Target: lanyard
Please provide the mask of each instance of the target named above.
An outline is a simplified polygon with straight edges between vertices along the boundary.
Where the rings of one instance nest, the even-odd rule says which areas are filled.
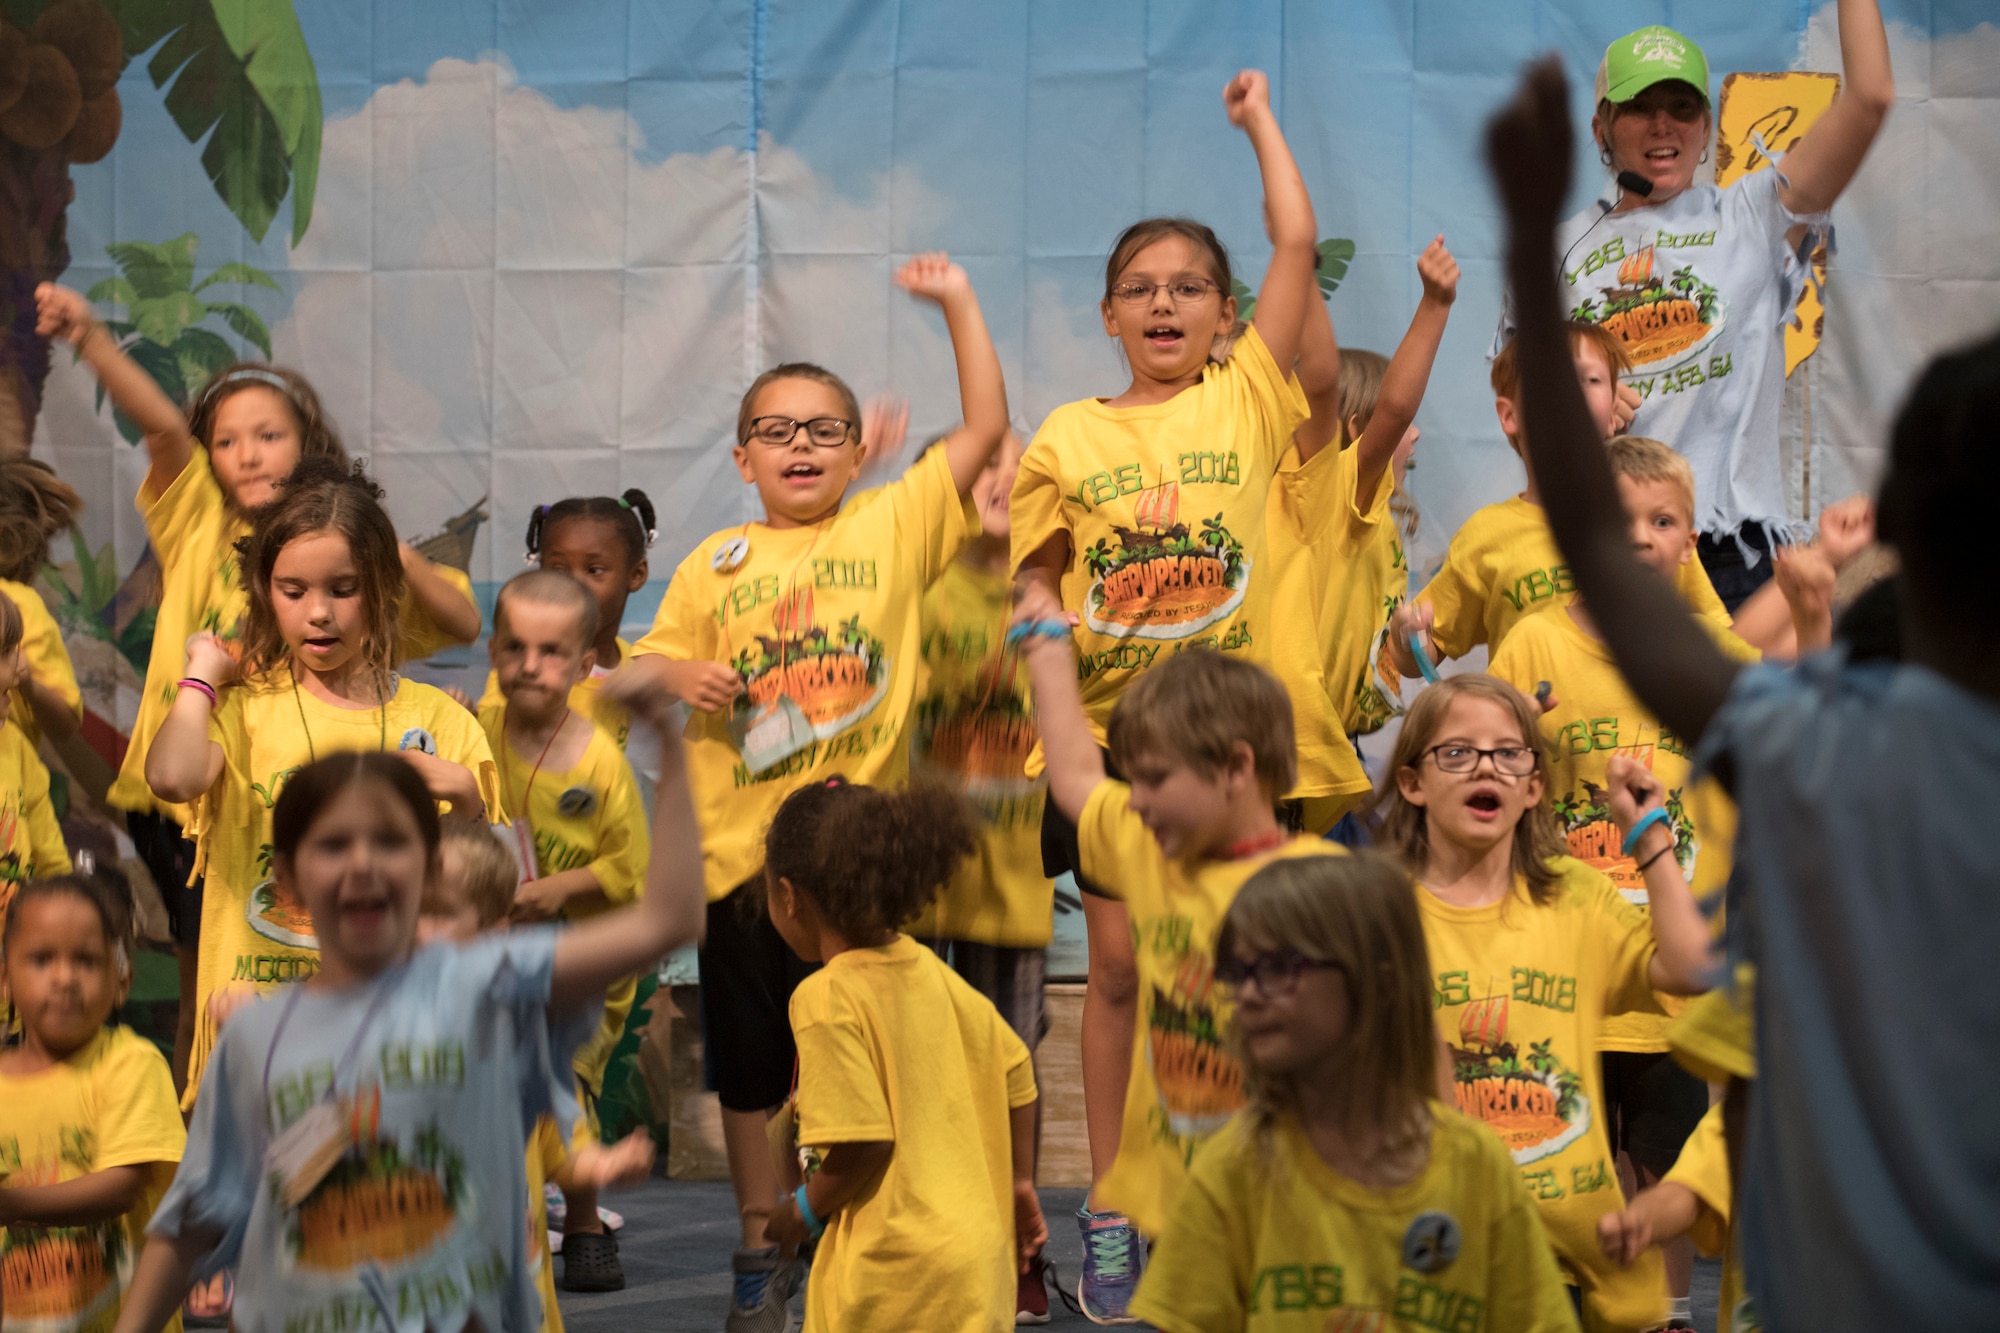
[[[322,1100],[330,1101],[343,1073],[350,1069],[363,1041],[381,1006],[394,989],[398,975],[406,964],[399,964],[377,982],[377,992],[372,998],[350,1043],[334,1067],[333,1077]],[[273,1031],[264,1064],[262,1083],[262,1099],[268,1115],[269,1089],[272,1066],[279,1041],[305,989],[304,982],[291,988]]]
[[[292,692],[302,729],[308,744],[309,760],[316,761],[316,750],[300,694],[296,672],[292,672],[291,681]],[[386,697],[378,704],[379,731],[378,750],[386,751]]]
[[[533,841],[530,803],[534,785],[547,754],[573,714],[566,708],[564,716],[545,743],[533,767],[514,820],[517,849],[522,861],[521,882],[526,883],[540,877],[538,858]],[[511,761],[513,749],[506,732],[503,709],[500,750],[507,796],[512,797]]]

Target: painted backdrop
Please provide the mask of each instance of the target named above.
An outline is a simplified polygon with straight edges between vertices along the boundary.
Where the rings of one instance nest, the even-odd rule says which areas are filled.
[[[1583,121],[1590,75],[1607,40],[1642,23],[1669,21],[1705,43],[1715,73],[1834,68],[1831,3],[1362,0],[1281,3],[814,0],[311,0],[1,0],[0,76],[20,67],[77,104],[62,126],[0,113],[9,342],[4,416],[90,500],[82,538],[49,574],[102,743],[131,720],[146,632],[144,536],[130,502],[146,466],[81,370],[21,334],[23,282],[37,269],[100,295],[161,379],[190,389],[227,356],[264,350],[312,376],[355,452],[370,457],[401,529],[468,563],[484,592],[519,567],[527,509],[560,496],[644,486],[661,507],[654,587],[631,606],[648,617],[662,578],[703,533],[754,513],[726,452],[739,393],[759,368],[785,358],[823,360],[868,394],[908,393],[916,439],[951,422],[956,402],[941,322],[892,291],[888,274],[911,251],[946,247],[972,272],[1001,347],[1016,412],[1029,427],[1057,403],[1125,384],[1095,312],[1104,252],[1122,225],[1150,212],[1189,212],[1215,224],[1253,281],[1265,259],[1254,158],[1220,113],[1220,88],[1241,65],[1265,67],[1327,235],[1354,243],[1332,310],[1344,343],[1392,349],[1418,296],[1413,257],[1442,232],[1466,273],[1428,402],[1413,487],[1425,519],[1419,566],[1473,508],[1518,486],[1518,469],[1493,423],[1482,355],[1499,309],[1496,215],[1475,150],[1480,125],[1528,56],[1553,46],[1570,60]],[[1924,356],[2000,319],[2000,248],[1990,239],[2000,191],[2000,41],[1988,0],[1895,0],[1888,7],[1900,105],[1836,217],[1824,346],[1794,377],[1786,447],[1799,515],[1872,480],[1884,424]],[[75,88],[45,55],[18,65],[21,47],[64,50]],[[433,666],[444,675],[477,669],[470,651]],[[1577,207],[1602,184],[1584,170]]]

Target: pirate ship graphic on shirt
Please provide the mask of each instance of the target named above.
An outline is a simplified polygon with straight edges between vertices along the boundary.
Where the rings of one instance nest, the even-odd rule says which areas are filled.
[[[1452,1048],[1458,1110],[1489,1125],[1507,1145],[1517,1165],[1524,1165],[1559,1152],[1589,1131],[1591,1110],[1580,1075],[1567,1068],[1551,1049],[1553,1038],[1530,1043],[1525,1052],[1507,1036],[1512,996],[1503,994],[1472,1000],[1465,1005],[1458,1020],[1459,1041]]]
[[[1149,1065],[1169,1130],[1180,1137],[1200,1137],[1218,1130],[1242,1105],[1242,1069],[1222,1041],[1225,1016],[1218,1011],[1212,961],[1198,950],[1184,956],[1167,988],[1152,984],[1146,1018]]]
[[[1037,791],[1040,781],[1026,777],[1025,764],[1038,736],[1034,719],[1019,681],[1020,667],[1017,652],[1004,648],[981,661],[970,693],[953,698],[933,696],[920,701],[913,711],[914,753],[921,767],[951,777],[972,801],[986,810]]]
[[[1112,525],[1118,545],[1103,537],[1081,554],[1092,581],[1085,600],[1086,623],[1096,633],[1116,637],[1182,639],[1227,618],[1242,604],[1252,568],[1242,544],[1224,527],[1221,512],[1192,526],[1179,520],[1179,482],[1166,481],[1140,492],[1134,506],[1134,527]]]
[[[396,1140],[379,1136],[379,1095],[379,1090],[358,1109],[374,1124],[365,1124],[350,1147],[292,1214],[285,1239],[299,1268],[334,1273],[348,1271],[365,1262],[390,1268],[422,1257],[449,1235],[466,1197],[465,1165],[434,1123],[417,1132],[407,1155]]]
[[[861,624],[859,613],[829,629],[816,623],[813,589],[799,587],[773,605],[771,635],[757,634],[754,643],[736,654],[729,663],[745,683],[737,709],[756,715],[786,697],[800,710],[817,739],[828,740],[870,713],[886,692],[890,662],[883,642]]]
[[[1586,779],[1579,788],[1556,799],[1552,810],[1563,832],[1568,854],[1604,874],[1627,900],[1644,906],[1650,899],[1634,857],[1624,853],[1623,834],[1610,814],[1608,790]],[[1680,788],[1669,789],[1665,801],[1669,828],[1674,838],[1673,855],[1684,875],[1690,874],[1698,852],[1694,827],[1686,812]]]
[[[1726,306],[1718,290],[1695,274],[1691,263],[1657,275],[1655,246],[1647,243],[1618,263],[1616,285],[1600,288],[1602,299],[1587,298],[1569,313],[1572,320],[1595,323],[1619,339],[1635,369],[1682,360],[1703,350],[1723,330]]]

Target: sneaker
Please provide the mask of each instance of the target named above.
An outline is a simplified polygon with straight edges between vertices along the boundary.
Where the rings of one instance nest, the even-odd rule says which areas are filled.
[[[733,1290],[731,1307],[725,1322],[725,1333],[793,1333],[798,1326],[789,1308],[789,1298],[796,1289],[800,1276],[799,1263],[783,1258],[776,1246],[759,1249],[739,1249],[732,1255]]]
[[[1049,1303],[1043,1260],[1038,1256],[1031,1261],[1027,1270],[1018,1276],[1015,1325],[1047,1325],[1050,1321]]]
[[[1137,1233],[1126,1216],[1115,1212],[1094,1213],[1081,1208],[1076,1215],[1084,1244],[1084,1271],[1079,1281],[1078,1296],[1084,1315],[1092,1322],[1103,1325],[1138,1323],[1127,1311],[1144,1269],[1144,1252]]]

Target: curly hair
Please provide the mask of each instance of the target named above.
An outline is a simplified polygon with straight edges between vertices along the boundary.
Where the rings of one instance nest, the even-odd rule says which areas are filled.
[[[311,384],[302,374],[288,368],[257,362],[241,362],[227,367],[212,376],[189,404],[186,413],[190,434],[205,447],[212,445],[216,414],[224,401],[247,389],[262,389],[278,392],[285,399],[300,435],[300,459],[326,458],[345,468],[351,461],[338,433]]]
[[[114,867],[100,863],[69,874],[40,877],[20,885],[4,907],[4,926],[0,926],[0,957],[11,944],[25,905],[39,899],[69,896],[82,900],[98,915],[106,940],[119,964],[129,972],[137,945],[137,916],[133,891],[125,875]]]
[[[1271,861],[1246,882],[1230,906],[1217,937],[1215,955],[1219,960],[1272,950],[1291,950],[1337,970],[1346,991],[1349,1026],[1328,1061],[1350,1074],[1340,1085],[1336,1113],[1346,1131],[1380,1130],[1391,1150],[1406,1149],[1429,1132],[1431,1100],[1435,1097],[1435,1031],[1427,950],[1409,873],[1391,858],[1364,851],[1350,856],[1306,856]],[[1227,1037],[1244,1073],[1245,1112],[1265,1144],[1280,1114],[1298,1114],[1297,1085],[1292,1075],[1259,1067],[1233,1024]]]
[[[1566,854],[1566,844],[1555,823],[1548,787],[1548,755],[1539,731],[1539,707],[1509,683],[1485,674],[1457,674],[1423,690],[1405,716],[1388,768],[1370,806],[1383,815],[1377,843],[1402,855],[1414,874],[1421,878],[1430,850],[1426,810],[1404,799],[1396,779],[1400,770],[1417,768],[1437,737],[1452,702],[1462,697],[1478,698],[1508,710],[1537,761],[1535,772],[1544,779],[1542,799],[1525,811],[1515,829],[1512,856],[1514,873],[1527,884],[1530,899],[1539,907],[1552,901],[1558,874],[1551,861]]]
[[[977,833],[968,808],[960,794],[940,786],[918,785],[894,792],[850,783],[837,777],[802,787],[789,796],[772,819],[765,841],[767,877],[785,880],[809,899],[830,925],[852,940],[872,939],[905,924],[929,905],[963,860],[977,850]]]
[[[58,532],[73,528],[84,504],[75,489],[62,480],[47,463],[26,456],[0,457],[0,578],[31,585],[49,560],[50,541]]]
[[[397,617],[406,585],[396,532],[380,503],[383,493],[358,464],[349,465],[326,456],[303,458],[273,499],[251,513],[252,533],[237,543],[240,565],[245,575],[249,604],[243,635],[243,673],[246,680],[287,662],[292,651],[280,632],[270,589],[274,568],[282,549],[294,541],[321,534],[336,534],[346,541],[358,576],[363,614],[361,659],[372,671],[385,700],[394,663]]]

